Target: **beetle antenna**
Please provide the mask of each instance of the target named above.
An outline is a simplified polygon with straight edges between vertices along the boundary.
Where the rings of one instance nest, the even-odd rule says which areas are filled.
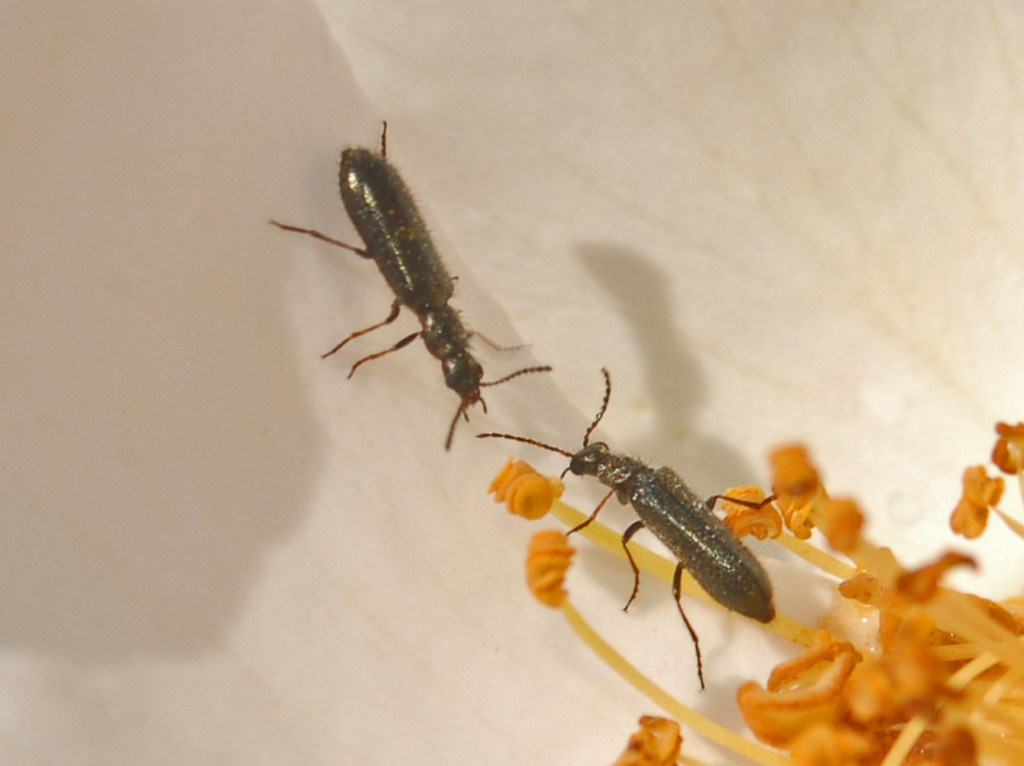
[[[456,412],[449,429],[445,443],[445,451],[449,450],[452,442],[455,429],[461,415],[462,416],[467,416],[467,406],[465,402],[462,402]]]
[[[583,442],[584,447],[588,446],[590,437],[593,432],[601,420],[607,408],[610,398],[611,385],[610,376],[606,368],[600,368],[605,380],[605,391],[603,401],[599,411],[594,420],[588,428],[584,435]]]
[[[574,454],[568,451],[536,440],[529,438],[503,433],[492,433],[486,433],[478,434],[476,438],[503,438],[528,444],[561,454],[567,457],[572,458]]]
[[[479,387],[494,386],[506,382],[522,375],[533,373],[551,371],[553,367],[546,365],[540,366],[524,368],[503,377],[497,380],[489,382],[481,382]]]

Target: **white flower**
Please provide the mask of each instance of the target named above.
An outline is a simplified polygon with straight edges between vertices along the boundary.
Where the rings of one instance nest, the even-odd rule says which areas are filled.
[[[474,442],[478,430],[510,430],[574,448],[601,398],[600,366],[610,367],[616,384],[602,433],[619,448],[674,467],[703,493],[764,478],[763,452],[785,438],[809,441],[831,488],[857,494],[871,514],[872,533],[914,563],[948,542],[938,528],[957,498],[960,469],[987,451],[994,419],[1020,420],[1018,310],[1022,281],[1020,107],[1009,65],[1018,46],[1006,19],[959,5],[920,11],[847,4],[829,8],[527,3],[417,4],[302,3],[64,9],[58,17],[17,1],[0,10],[5,99],[3,157],[6,465],[2,607],[0,758],[4,763],[592,763],[612,760],[646,706],[586,652],[520,585],[527,530],[483,495],[512,444]],[[445,454],[444,433],[458,403],[419,341],[345,379],[350,364],[417,329],[409,314],[323,362],[316,357],[350,332],[385,318],[392,299],[372,262],[266,225],[269,217],[354,239],[334,186],[338,153],[347,144],[376,145],[381,118],[389,120],[389,155],[416,193],[457,284],[455,300],[471,326],[501,343],[530,342],[530,351],[496,352],[476,344],[490,380],[538,359],[556,370],[487,391],[488,415],[476,407]],[[574,598],[590,607],[663,683],[696,694],[691,652],[664,587],[649,581],[627,618],[616,611],[629,592],[629,570],[585,553]],[[694,606],[710,691],[697,702],[735,723],[729,683],[749,674],[732,621]],[[583,508],[598,492],[588,481],[570,479],[566,496]],[[629,509],[608,509],[606,522],[625,523]]]

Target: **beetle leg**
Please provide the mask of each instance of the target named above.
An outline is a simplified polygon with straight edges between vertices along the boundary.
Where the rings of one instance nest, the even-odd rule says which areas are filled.
[[[757,510],[775,501],[777,497],[774,493],[763,500],[759,502],[734,498],[727,495],[718,494],[710,497],[705,501],[705,507],[711,512],[714,508],[715,503],[719,500],[725,500],[741,506]]]
[[[383,351],[368,356],[361,359],[354,364],[349,373],[348,378],[351,378],[357,368],[366,362],[373,360],[394,352],[404,347],[421,335],[421,332],[416,332],[400,340],[393,346]]]
[[[614,488],[603,498],[590,516],[586,520],[570,530],[567,534],[567,536],[583,529],[595,520],[599,512],[614,493]]]
[[[681,604],[681,578],[683,570],[683,563],[678,563],[675,570],[673,578],[672,588],[679,612],[692,639],[696,655],[697,671],[702,692],[705,688],[703,676],[702,659],[698,636],[686,616]]]
[[[639,531],[644,528],[643,522],[637,521],[630,525],[625,531],[622,536],[621,541],[629,563],[634,573],[634,587],[631,595],[622,611],[628,611],[629,607],[638,595],[640,579],[640,571],[631,553],[627,544],[630,539]]]
[[[315,230],[284,224],[271,220],[270,223],[283,230],[298,233],[306,234],[320,240],[334,245],[350,251],[364,258],[372,258],[372,255],[366,249],[353,246],[335,239]]]
[[[469,335],[472,337],[478,337],[494,350],[503,352],[508,351],[515,351],[528,348],[530,344],[502,345],[493,340],[483,333],[478,331],[474,331]]]
[[[379,323],[352,333],[329,351],[321,355],[321,359],[325,359],[338,351],[350,341],[357,337],[364,335],[388,324],[394,321],[399,315],[401,305],[399,300],[395,299],[393,302],[390,313],[386,319]]]

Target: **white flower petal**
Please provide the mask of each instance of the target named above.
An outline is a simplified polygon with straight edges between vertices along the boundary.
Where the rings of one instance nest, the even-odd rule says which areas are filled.
[[[511,430],[573,448],[601,399],[600,366],[609,366],[616,383],[603,431],[614,446],[675,467],[703,493],[766,477],[762,455],[782,439],[808,441],[832,491],[857,495],[870,513],[870,533],[911,561],[952,543],[944,525],[964,466],[986,458],[994,419],[1020,419],[1017,323],[1022,280],[1018,21],[1003,12],[932,6],[919,12],[856,3],[819,8],[530,3],[330,4],[75,5],[8,2],[0,12],[4,91],[2,269],[6,463],[4,482],[0,759],[5,763],[589,763],[610,761],[647,705],[584,652],[555,614],[535,607],[520,581],[528,527],[489,502],[483,491],[508,452],[561,470],[562,458],[470,438],[481,429]],[[336,195],[336,156],[344,144],[376,144],[381,118],[390,120],[389,155],[411,184],[458,283],[456,301],[472,327],[503,343],[531,342],[525,352],[479,351],[490,379],[537,360],[556,369],[488,392],[489,415],[475,409],[447,455],[441,444],[457,403],[419,342],[344,379],[350,364],[416,328],[408,315],[323,363],[316,357],[351,331],[385,318],[391,298],[372,263],[265,224],[272,217],[354,239]],[[731,684],[766,667],[760,633],[732,635],[736,620],[694,606],[710,690],[697,696],[691,652],[664,587],[649,581],[627,619],[617,611],[630,586],[626,568],[587,554],[569,585],[579,605],[665,685],[732,722]],[[576,478],[567,498],[586,508],[599,489]],[[786,582],[778,582],[782,610],[801,608]],[[983,559],[998,561],[999,542],[983,541]]]

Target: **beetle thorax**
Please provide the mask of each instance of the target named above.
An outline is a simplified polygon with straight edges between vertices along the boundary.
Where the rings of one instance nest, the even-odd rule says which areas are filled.
[[[457,311],[447,304],[425,306],[419,314],[422,327],[422,339],[428,350],[436,358],[444,360],[445,358],[468,353],[468,337]]]

